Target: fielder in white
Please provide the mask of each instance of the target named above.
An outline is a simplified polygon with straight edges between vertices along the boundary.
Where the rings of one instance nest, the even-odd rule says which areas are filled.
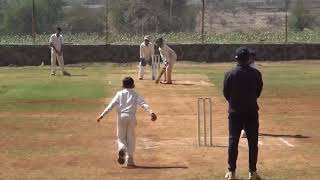
[[[151,120],[154,121],[158,118],[149,107],[149,106],[139,94],[133,90],[134,86],[135,88],[134,81],[131,77],[127,77],[123,79],[123,90],[119,91],[106,108],[100,115],[97,120],[99,122],[107,114],[111,111],[113,107],[117,106],[117,127],[118,149],[118,163],[123,164],[127,161],[127,167],[133,167],[135,166],[133,158],[135,147],[136,142],[135,129],[137,123],[136,116],[137,105],[139,105],[148,112],[151,116]]]
[[[139,72],[139,80],[142,80],[144,75],[145,69],[147,62],[151,63],[152,59],[152,57],[154,54],[154,46],[150,41],[150,36],[145,36],[144,38],[144,42],[141,43],[140,48],[140,55]]]
[[[56,61],[58,60],[59,65],[62,71],[63,75],[65,75],[69,76],[71,74],[64,70],[63,49],[62,51],[63,39],[63,38],[61,34],[62,30],[62,29],[58,27],[55,34],[52,34],[49,41],[51,49],[51,75],[55,75],[56,65]]]
[[[172,84],[172,71],[173,67],[176,62],[177,58],[177,56],[174,50],[173,50],[166,44],[164,42],[163,38],[159,38],[156,40],[156,44],[159,48],[160,55],[165,64],[166,70],[165,77],[164,81],[160,82],[163,84]]]

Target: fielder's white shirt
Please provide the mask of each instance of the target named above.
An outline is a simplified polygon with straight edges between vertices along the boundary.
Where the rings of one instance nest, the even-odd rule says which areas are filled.
[[[149,106],[139,94],[132,89],[124,89],[122,90],[117,92],[116,96],[114,97],[110,103],[102,113],[101,116],[103,116],[110,112],[111,111],[113,107],[117,106],[118,115],[119,114],[129,114],[135,116],[137,109],[137,105],[139,105],[144,109],[151,114],[153,112],[149,107]]]
[[[57,50],[58,51],[60,51],[63,44],[63,38],[61,34],[60,34],[59,38],[56,34],[57,33],[53,34],[52,34],[50,38],[49,43],[52,43],[53,45]],[[54,52],[55,52],[53,48],[51,46],[51,50]]]
[[[143,42],[142,44],[141,42],[140,49],[140,58],[142,58],[147,59],[147,60],[152,58],[152,55],[154,55],[154,45],[151,43],[149,43],[147,47],[145,44],[145,42]]]
[[[168,45],[164,44],[162,48],[160,47],[159,46],[159,50],[161,57],[164,61],[165,62],[169,63],[170,64],[174,64],[176,62],[177,58],[177,56],[174,50],[171,49]]]

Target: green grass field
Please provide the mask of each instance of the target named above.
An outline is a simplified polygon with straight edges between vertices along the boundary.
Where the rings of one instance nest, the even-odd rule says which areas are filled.
[[[100,125],[95,124],[95,118],[109,100],[121,86],[121,79],[129,74],[135,78],[137,70],[136,64],[119,65],[115,64],[90,64],[84,70],[82,65],[66,66],[73,76],[67,77],[59,75],[51,77],[48,67],[4,67],[0,69],[0,179],[147,179],[158,177],[155,179],[221,179],[226,169],[226,154],[227,148],[199,148],[191,144],[181,149],[181,154],[174,148],[167,144],[159,149],[137,149],[137,160],[146,164],[151,164],[157,162],[178,164],[184,161],[188,169],[170,168],[151,168],[127,170],[116,165],[114,140],[115,136],[114,113]],[[315,180],[319,178],[320,158],[318,154],[320,137],[318,132],[320,128],[318,120],[320,103],[320,63],[316,61],[303,61],[299,62],[288,62],[258,63],[258,67],[262,73],[264,81],[264,87],[262,96],[260,100],[261,114],[261,131],[271,133],[294,136],[298,134],[308,138],[289,138],[290,142],[295,143],[295,148],[289,148],[282,146],[263,146],[260,150],[258,168],[264,179],[306,179]],[[162,138],[169,138],[173,135],[183,140],[188,137],[195,138],[193,132],[196,128],[193,118],[196,110],[191,105],[198,95],[209,95],[213,97],[215,103],[224,103],[215,107],[215,133],[226,136],[226,105],[221,92],[224,73],[236,64],[224,63],[213,64],[195,63],[179,63],[174,70],[177,83],[188,80],[188,77],[196,77],[189,84],[172,86],[156,86],[150,80],[146,80],[137,82],[137,89],[146,99],[158,113],[160,118],[156,125],[151,125],[144,121],[140,122],[138,130],[139,137],[149,137],[160,143]],[[242,178],[246,177],[247,148],[242,148],[239,160],[240,168],[239,173]],[[206,77],[211,86],[198,86],[198,77]],[[137,116],[145,118],[146,114],[139,111]],[[174,100],[166,99],[168,92]],[[176,127],[177,122],[181,121],[185,122]]]
[[[94,66],[85,70],[85,71],[80,68],[69,68],[73,72],[73,76],[69,78],[59,75],[50,77],[48,68],[31,67],[13,68],[2,68],[0,78],[1,83],[0,88],[0,99],[2,106],[0,111],[17,110],[27,111],[31,109],[36,109],[39,111],[45,111],[49,109],[54,110],[69,110],[68,106],[72,106],[77,104],[72,104],[72,101],[81,100],[93,101],[106,96],[110,95],[110,88],[107,83],[107,82],[100,78],[106,72],[110,72],[112,68],[107,66],[102,68],[98,66]],[[67,103],[57,106],[59,101],[64,101]],[[30,106],[30,102],[35,102],[34,106]]]

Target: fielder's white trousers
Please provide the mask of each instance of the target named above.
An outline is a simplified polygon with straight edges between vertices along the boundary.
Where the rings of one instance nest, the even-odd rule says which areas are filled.
[[[63,55],[59,56],[58,53],[54,52],[56,51],[51,51],[51,71],[54,72],[55,72],[56,68],[56,62],[58,59],[58,63],[62,71],[64,71],[64,64]]]
[[[136,142],[135,129],[137,123],[135,115],[122,113],[123,114],[118,115],[117,122],[117,128],[118,146],[118,150],[119,152],[122,148],[123,149],[125,150],[127,154],[127,158],[133,158],[133,155],[135,151]]]

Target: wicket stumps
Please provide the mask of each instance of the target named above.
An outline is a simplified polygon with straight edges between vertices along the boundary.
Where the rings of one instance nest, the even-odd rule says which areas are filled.
[[[160,71],[161,58],[160,55],[153,55],[152,58],[152,80],[155,80],[157,76],[157,75]]]
[[[198,102],[197,100],[198,106],[198,145],[201,146],[213,146],[212,141],[212,102],[211,98],[198,98]],[[207,130],[209,133],[208,137],[207,135]]]

